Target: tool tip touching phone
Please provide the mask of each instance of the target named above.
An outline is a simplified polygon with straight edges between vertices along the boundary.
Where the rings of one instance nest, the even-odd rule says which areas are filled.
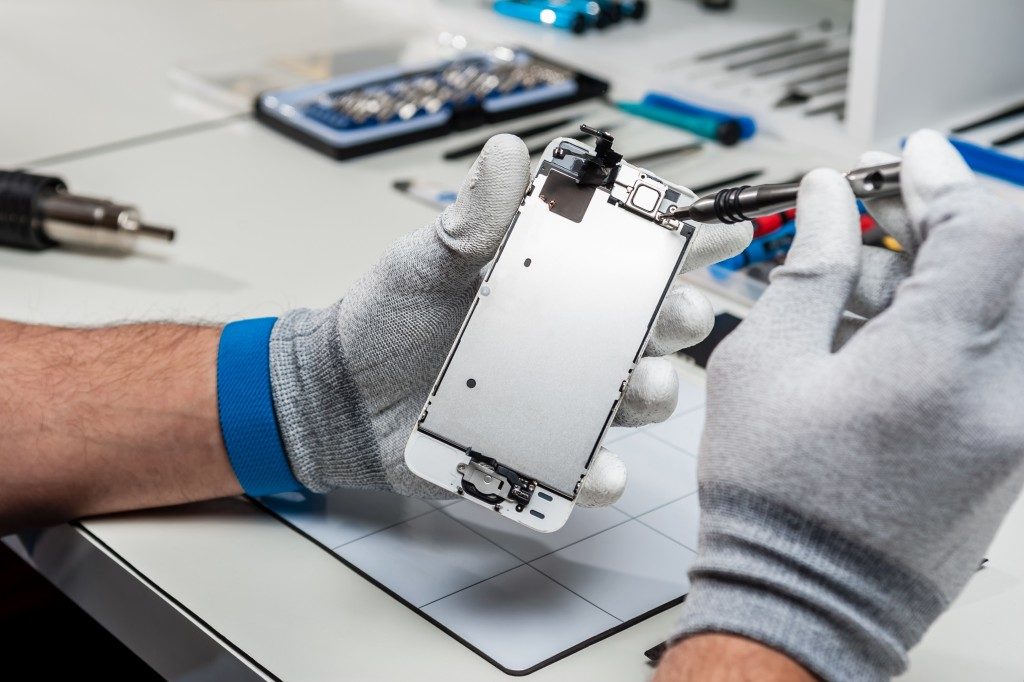
[[[692,202],[696,195],[626,161],[612,149],[611,135],[583,127],[598,139],[595,149],[569,138],[557,138],[546,149],[533,180],[486,274],[406,446],[406,463],[416,475],[537,531],[553,532],[566,523],[591,464],[613,419],[633,370],[642,355],[663,300],[681,266],[697,226],[667,216]]]

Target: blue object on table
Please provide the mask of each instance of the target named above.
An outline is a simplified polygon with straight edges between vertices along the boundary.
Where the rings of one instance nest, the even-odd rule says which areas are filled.
[[[950,137],[950,142],[958,151],[971,169],[979,173],[985,174],[1024,187],[1024,159],[1008,155],[994,149],[982,146],[954,137]]]
[[[791,246],[796,232],[796,220],[791,220],[772,232],[755,239],[740,254],[717,263],[716,266],[729,270],[736,270],[755,263],[772,260],[779,256],[786,254]]]
[[[582,14],[588,25],[602,30],[621,18],[610,12],[608,3],[591,0],[564,0],[556,3],[543,0],[528,0],[544,6],[559,5],[567,8],[571,8]]]
[[[625,19],[642,20],[646,14],[646,0],[568,0],[572,2],[581,5],[597,6],[606,17],[608,23],[616,23]],[[603,27],[599,22],[598,27]]]
[[[741,138],[740,124],[734,120],[722,120],[709,116],[689,114],[640,102],[620,102],[615,103],[619,109],[636,116],[686,130],[700,136],[717,141],[724,145],[732,145],[737,143]]]
[[[571,3],[562,3],[548,2],[541,0],[496,0],[493,4],[493,9],[503,15],[534,22],[549,25],[579,34],[584,32],[588,26],[587,15],[579,10]]]
[[[740,124],[740,139],[748,139],[756,133],[757,128],[755,120],[749,116],[736,114],[697,105],[667,94],[659,92],[649,92],[642,98],[642,103],[652,106],[675,111],[692,116],[702,116],[715,118],[721,121],[734,120]]]
[[[612,3],[618,6],[618,9],[622,16],[631,18],[637,20],[641,20],[646,16],[647,6],[646,0],[619,0]]]

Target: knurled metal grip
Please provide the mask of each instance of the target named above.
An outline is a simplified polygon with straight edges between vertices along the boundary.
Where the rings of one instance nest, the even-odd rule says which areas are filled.
[[[57,177],[35,175],[14,171],[0,171],[0,244],[31,250],[42,250],[55,245],[54,241],[47,236],[43,229],[43,216],[39,206],[39,199],[66,189],[64,182]]]

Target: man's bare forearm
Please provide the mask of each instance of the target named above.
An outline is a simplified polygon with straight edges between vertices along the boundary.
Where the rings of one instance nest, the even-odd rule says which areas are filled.
[[[219,328],[165,324],[144,324],[95,329],[68,329],[0,321],[0,533],[96,514],[186,502],[241,493],[224,448],[218,418],[216,371]]]
[[[655,677],[655,682],[812,682],[817,679],[796,662],[779,652],[755,641],[729,634],[710,633],[686,638],[670,648],[663,657]]]

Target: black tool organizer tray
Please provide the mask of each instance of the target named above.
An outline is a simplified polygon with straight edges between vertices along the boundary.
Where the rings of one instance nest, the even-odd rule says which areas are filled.
[[[548,110],[606,94],[609,83],[520,48],[498,48],[487,51],[476,51],[414,67],[390,67],[359,72],[303,86],[265,91],[255,99],[255,116],[260,122],[335,159],[346,159]]]

